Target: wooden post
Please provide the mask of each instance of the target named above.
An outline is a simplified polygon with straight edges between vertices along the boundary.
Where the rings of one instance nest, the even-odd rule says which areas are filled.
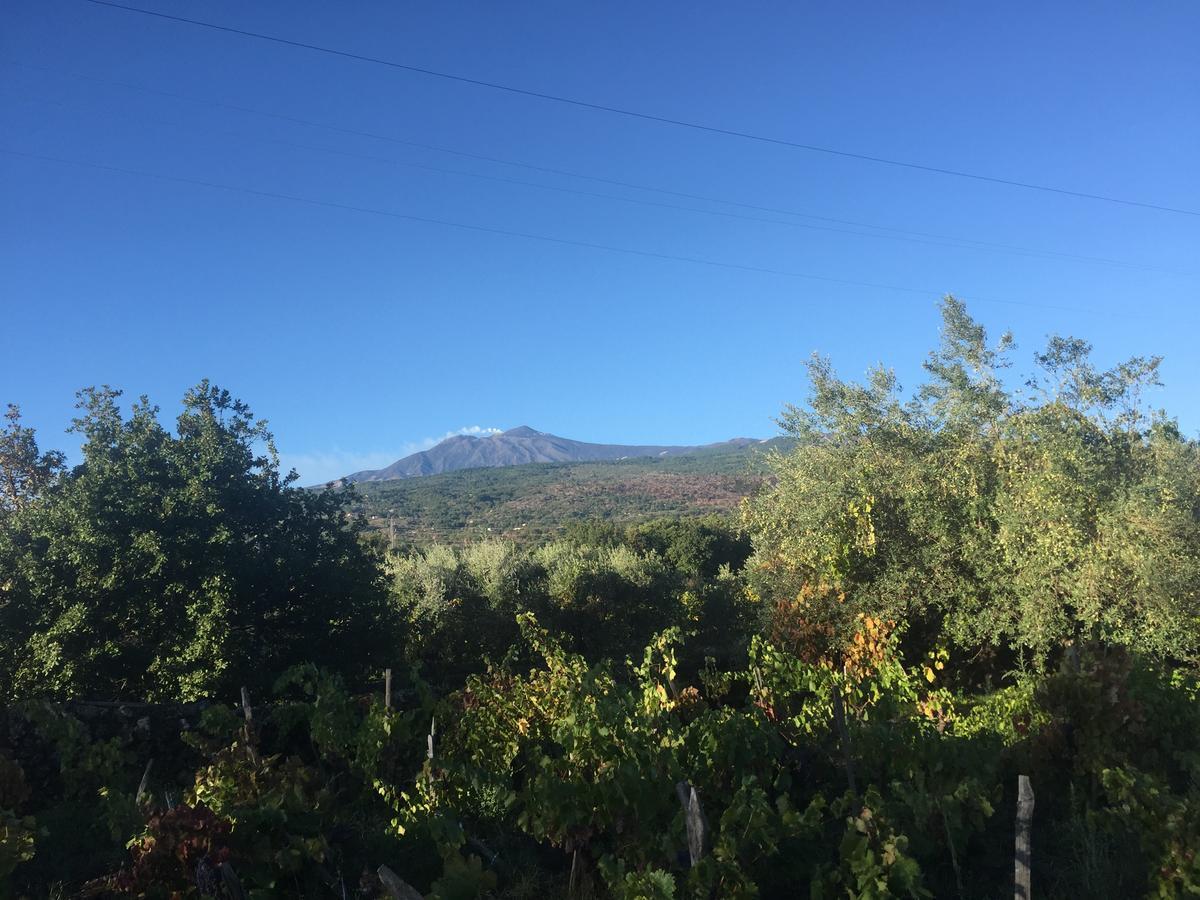
[[[1015,900],[1031,900],[1031,830],[1035,799],[1029,778],[1025,775],[1020,775],[1018,781],[1018,798],[1015,833],[1015,881],[1014,894]]]
[[[252,708],[248,691],[244,685],[241,689],[241,698],[245,722],[244,727],[244,735],[248,753],[252,762],[257,765],[259,760],[254,746],[255,740],[255,734]]]
[[[392,900],[422,900],[422,895],[411,886],[400,878],[387,865],[381,865],[377,871],[377,876]]]
[[[154,760],[152,757],[148,762],[145,768],[136,793],[135,802],[140,805],[148,792],[149,779]]]
[[[222,879],[223,884],[225,891],[232,900],[246,900],[246,895],[238,877],[232,867],[227,861],[219,865],[218,870]]]
[[[390,712],[392,709],[392,668],[387,668],[384,673],[385,691],[385,709]]]
[[[843,702],[840,689],[840,684],[835,681],[832,688],[833,712],[835,724],[838,732],[849,790],[857,797],[856,782],[849,731],[846,721]]]
[[[478,839],[473,837],[467,837],[467,846],[477,851],[485,861],[486,865],[490,867],[494,865],[499,854],[488,846]]]
[[[707,848],[708,826],[695,788],[686,781],[676,783],[676,792],[684,811],[690,861],[692,867],[698,865]]]
[[[427,739],[427,756],[429,760],[433,760],[434,756],[434,742],[436,730],[436,723],[435,718],[431,718],[431,724]]]

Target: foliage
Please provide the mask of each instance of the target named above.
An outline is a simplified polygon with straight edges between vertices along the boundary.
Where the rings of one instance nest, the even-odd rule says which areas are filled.
[[[1103,770],[1102,777],[1104,787],[1111,795],[1115,807],[1109,815],[1117,818],[1123,824],[1131,825],[1130,832],[1137,835],[1151,862],[1148,896],[1170,897],[1200,893],[1200,811],[1200,793],[1194,786],[1185,797],[1176,796],[1158,779],[1132,767]]]
[[[774,447],[790,447],[791,438],[773,438],[761,445],[676,456],[576,463],[541,463],[507,467],[470,469],[422,477],[356,484],[352,509],[363,514],[377,533],[386,536],[393,524],[398,544],[424,548],[437,543],[460,545],[497,537],[526,546],[582,535],[577,529],[602,521],[618,531],[651,520],[703,518],[734,515],[741,499],[755,492],[764,483],[766,451]],[[587,537],[583,543],[600,543]]]
[[[1009,335],[993,346],[959,300],[945,298],[942,345],[925,364],[931,380],[905,402],[894,374],[879,367],[860,385],[838,379],[827,360],[815,358],[809,368],[813,388],[808,408],[787,407],[780,423],[802,442],[797,451],[772,457],[776,483],[742,508],[756,550],[750,565],[756,588],[766,599],[791,598],[810,590],[810,617],[829,631],[833,647],[846,641],[856,613],[910,623],[910,636],[927,642],[943,638],[964,647],[1006,645],[1043,666],[1072,641],[1103,638],[1161,658],[1194,659],[1200,647],[1195,611],[1200,589],[1200,448],[1163,415],[1146,413],[1142,393],[1156,382],[1159,360],[1136,357],[1105,372],[1094,368],[1084,341],[1055,337],[1035,359],[1043,374],[1029,380],[1030,394],[1009,393],[999,374],[1008,366]]]
[[[0,896],[4,896],[4,885],[20,863],[31,861],[35,853],[36,841],[36,820],[32,817],[19,814],[29,797],[29,791],[22,768],[7,756],[0,754]]]
[[[899,784],[924,777],[943,786],[946,816],[963,846],[992,812],[978,785],[954,786],[956,768],[935,779],[937,753],[901,755],[895,737],[894,698],[911,696],[914,702],[900,705],[920,722],[928,721],[917,707],[923,678],[902,668],[884,644],[847,682],[823,664],[806,664],[761,642],[752,645],[750,669],[704,680],[729,692],[740,682],[742,700],[733,702],[676,684],[678,633],[667,632],[654,641],[626,676],[566,651],[528,615],[522,628],[543,661],[522,676],[501,667],[470,679],[462,692],[450,698],[455,726],[443,736],[428,795],[458,816],[472,809],[483,827],[514,829],[561,850],[584,883],[598,874],[613,896],[692,896],[751,897],[775,883],[813,882],[814,891],[848,892],[855,896],[925,896],[920,865],[907,851],[909,840],[888,823],[902,816],[924,829],[924,810],[913,814]],[[799,757],[834,779],[840,767],[828,744],[833,725],[829,704],[832,690],[844,690],[859,733],[879,741],[880,782],[895,794],[888,802],[872,787],[862,802],[849,793],[832,806],[794,780]],[[694,869],[679,871],[686,844],[684,816],[672,784],[693,785],[711,824],[708,853]],[[870,732],[867,725],[874,715],[888,716],[889,725]],[[951,739],[925,727],[934,741]],[[944,849],[940,840],[930,844],[935,855]]]
[[[0,518],[22,510],[48,488],[61,473],[64,465],[64,454],[56,451],[40,452],[33,429],[21,425],[20,410],[15,404],[9,404],[5,416],[6,426],[0,433]]]
[[[649,522],[623,531],[613,528],[576,531],[577,538],[555,541],[530,550],[505,541],[487,540],[458,549],[443,545],[388,556],[393,600],[408,628],[410,659],[424,663],[431,677],[443,679],[478,671],[485,659],[499,661],[518,638],[515,616],[529,611],[591,660],[638,654],[651,635],[670,626],[682,627],[695,641],[696,653],[729,661],[742,650],[741,637],[754,616],[742,581],[732,568],[744,562],[749,548],[724,520],[710,518],[683,522]]]
[[[111,390],[85,392],[83,464],[65,472],[11,416],[0,462],[21,475],[0,514],[0,675],[6,693],[230,699],[250,686],[254,713],[211,701],[194,728],[172,708],[112,705],[118,728],[92,705],[24,698],[0,714],[0,895],[213,896],[233,870],[250,897],[384,896],[382,864],[429,900],[576,898],[1000,897],[1010,894],[1016,776],[1029,775],[1037,795],[1032,878],[1039,895],[1058,898],[1192,895],[1200,891],[1200,680],[1196,592],[1200,583],[1200,449],[1163,415],[1146,413],[1141,392],[1156,381],[1156,358],[1096,369],[1083,341],[1052,337],[1023,393],[1007,387],[1009,337],[992,344],[958,301],[946,299],[942,347],[926,361],[930,380],[908,401],[888,371],[852,385],[814,361],[811,407],[783,413],[798,449],[773,457],[774,479],[743,509],[744,534],[721,518],[580,521],[545,541],[414,539],[377,557],[336,494],[296,491],[274,462],[268,434],[245,407],[205,384],[190,394],[174,435],[143,400],[125,419]],[[457,473],[462,491],[547,475],[513,475]],[[470,499],[454,493],[445,515],[460,515]],[[382,665],[392,666],[390,705],[382,694]]]
[[[939,652],[906,666],[896,631],[863,621],[853,655],[809,661],[756,637],[741,669],[703,668],[691,684],[680,671],[681,633],[671,629],[655,638],[637,661],[590,663],[526,613],[518,623],[530,655],[515,654],[436,701],[420,681],[405,681],[395,693],[406,699],[398,712],[384,708],[380,695],[355,697],[335,674],[300,666],[279,681],[275,702],[259,706],[249,734],[229,711],[215,706],[185,742],[199,760],[181,802],[147,808],[141,825],[125,820],[126,862],[97,882],[139,897],[166,889],[193,896],[221,863],[231,864],[251,896],[321,896],[385,862],[433,898],[511,896],[540,871],[550,883],[585,897],[791,897],[802,884],[816,897],[978,896],[1003,893],[1011,868],[1010,806],[1016,771],[1033,771],[1038,793],[1039,882],[1048,896],[1076,896],[1104,872],[1129,895],[1138,883],[1155,896],[1174,896],[1194,884],[1196,751],[1200,738],[1195,682],[1103,647],[1088,650],[1053,674],[1036,676],[982,698],[962,695],[940,684],[954,660]],[[74,720],[42,705],[27,711],[57,746],[64,774],[94,771],[68,789],[79,810],[104,779],[108,794],[132,797],[128,776],[142,767],[116,743],[92,743]],[[697,865],[690,865],[688,830],[677,784],[696,791],[708,831]],[[847,718],[845,738],[836,727],[835,697]],[[1086,841],[1090,851],[1060,842],[1059,835]],[[847,788],[850,767],[860,788]]]
[[[817,898],[841,895],[871,900],[892,897],[928,897],[933,896],[921,884],[920,869],[914,860],[905,853],[908,841],[904,835],[897,835],[875,811],[884,804],[877,791],[869,791],[861,807],[852,797],[845,798],[843,804],[852,813],[846,817],[846,828],[839,850],[839,864],[825,867],[814,878],[812,895]]]
[[[231,857],[227,845],[231,823],[221,819],[203,806],[193,807],[181,805],[150,815],[143,832],[129,842],[132,860],[131,867],[109,880],[108,887],[116,893],[142,897],[173,891],[177,894],[196,888],[202,893],[217,894],[218,867]]]
[[[3,696],[196,698],[246,685],[262,687],[287,665],[305,660],[355,673],[379,658],[391,633],[376,565],[346,525],[340,495],[300,491],[279,471],[270,434],[243,403],[205,381],[188,392],[173,435],[159,424],[157,410],[143,397],[125,419],[118,405],[119,392],[109,388],[83,390],[74,430],[84,438],[83,461],[11,515],[0,529],[0,687]],[[357,648],[352,656],[339,651],[339,644]]]

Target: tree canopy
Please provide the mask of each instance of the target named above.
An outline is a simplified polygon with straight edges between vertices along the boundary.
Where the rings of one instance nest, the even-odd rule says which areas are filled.
[[[352,675],[381,660],[390,640],[386,590],[376,563],[348,525],[343,508],[347,495],[297,489],[294,474],[282,474],[268,427],[226,391],[204,382],[186,393],[174,434],[160,424],[158,410],[143,396],[125,417],[119,405],[120,392],[108,387],[81,390],[73,430],[83,437],[82,462],[66,472],[59,456],[39,456],[33,436],[13,415],[5,446],[17,445],[20,452],[3,456],[3,482],[20,486],[0,531],[0,688],[6,696],[193,698],[242,685],[262,686],[294,662],[315,662]]]
[[[1160,359],[1135,357],[1108,370],[1097,369],[1083,340],[1054,336],[1034,358],[1039,370],[1015,390],[1003,378],[1014,345],[1010,334],[991,344],[984,328],[970,317],[962,301],[947,296],[942,305],[942,343],[924,363],[928,381],[906,400],[893,372],[876,367],[863,384],[840,379],[827,359],[816,357],[808,364],[812,387],[807,407],[787,407],[780,420],[784,430],[802,440],[795,452],[773,456],[774,485],[743,506],[744,523],[753,536],[755,552],[750,565],[759,590],[772,604],[833,630],[833,642],[849,640],[859,615],[895,620],[959,645],[1009,647],[1042,664],[1065,646],[1086,639],[1104,639],[1164,658],[1195,660],[1200,647],[1200,449],[1165,414],[1147,410],[1144,393],[1156,384]]]
[[[300,491],[280,469],[269,430],[244,404],[205,382],[188,392],[172,430],[144,397],[126,411],[110,387],[80,393],[80,464],[43,450],[12,408],[0,444],[0,896],[214,896],[235,877],[247,896],[325,897],[354,888],[361,897],[423,896],[431,900],[575,896],[632,899],[828,897],[1000,897],[1012,892],[1012,818],[1020,775],[1038,792],[1033,882],[1045,897],[1183,896],[1200,886],[1200,619],[1200,446],[1145,403],[1160,361],[1137,357],[1108,369],[1093,364],[1086,341],[1052,336],[1024,380],[1011,373],[1012,337],[992,340],[957,299],[945,299],[941,345],[925,360],[926,381],[910,394],[882,367],[857,384],[815,357],[810,401],[781,415],[796,450],[771,457],[773,476],[744,507],[742,529],[721,517],[557,523],[553,541],[424,543],[406,527],[389,546],[363,532],[352,491]],[[149,704],[134,728],[122,706],[42,701],[213,698],[212,704]],[[229,707],[243,684],[255,692],[253,724]],[[400,667],[382,691],[383,666]]]

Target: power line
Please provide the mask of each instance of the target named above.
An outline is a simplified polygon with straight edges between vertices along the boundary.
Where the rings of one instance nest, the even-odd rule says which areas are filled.
[[[804,143],[637,111],[435,70],[395,61],[317,45],[276,36],[126,5],[106,0],[85,0],[96,5],[321,53],[484,88],[672,126],[840,157],[920,171],[1043,192],[1191,216],[1200,216],[1200,211],[1174,207],[957,170]]]
[[[454,221],[350,204],[185,177],[48,155],[0,147],[0,152],[11,156],[229,192],[396,219],[429,225],[576,247],[704,266],[809,280],[820,282],[893,291],[928,296],[941,296],[941,291],[827,276],[697,257],[651,251]],[[975,302],[1034,307],[1041,309],[1072,310],[1067,307],[1008,300],[968,298]]]
[[[950,237],[939,239],[907,236],[907,232],[877,233],[721,211],[572,188],[486,174],[446,168],[353,151],[274,138],[250,136],[230,131],[207,131],[206,134],[341,156],[435,173],[617,202],[751,222],[871,238],[971,250],[982,250],[1045,259],[1062,259],[1091,262],[1144,271],[1153,270],[1155,267],[1099,257],[1090,257],[1045,250],[1010,248]],[[138,122],[152,122],[178,128],[182,123],[137,115]],[[65,102],[26,98],[37,103],[65,107]]]
[[[1183,272],[1111,258],[987,241],[947,234],[899,228],[760,205],[675,190],[516,161],[403,139],[384,134],[356,129],[231,103],[181,94],[135,84],[23,63],[9,62],[20,68],[66,75],[77,79],[260,116],[343,134],[367,138],[423,150],[543,173],[726,206],[878,231],[887,233],[860,232],[721,212],[586,191],[471,172],[465,172],[337,149],[303,144],[278,139],[254,138],[231,132],[223,134],[243,140],[255,140],[454,175],[624,202],[781,225],[855,235],[1045,258],[1097,263],[1133,269],[1166,271],[1191,276]],[[34,100],[53,104],[59,101]]]

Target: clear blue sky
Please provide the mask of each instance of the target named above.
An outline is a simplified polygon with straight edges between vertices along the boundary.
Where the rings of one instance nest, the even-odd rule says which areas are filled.
[[[1102,364],[1136,353],[1163,353],[1166,388],[1156,397],[1193,433],[1200,425],[1200,218],[1024,190],[696,132],[422,76],[68,0],[8,0],[0,14],[0,148],[576,241],[918,289],[913,293],[672,261],[470,231],[0,154],[0,402],[18,401],[46,445],[67,448],[74,390],[102,382],[149,395],[171,416],[184,389],[205,376],[230,389],[270,421],[284,457],[310,482],[392,459],[452,429],[524,424],[585,440],[692,443],[771,434],[781,405],[805,397],[804,359],[819,349],[851,376],[882,360],[911,387],[937,331],[936,296],[958,292],[993,330],[1014,329],[1025,361],[1051,331],[1089,338]],[[144,7],[529,89],[811,144],[1200,211],[1200,5],[1177,3],[830,4],[602,3],[346,3],[137,0]],[[283,115],[507,160],[817,216],[1123,262],[1128,266],[883,237],[877,229],[839,225],[693,200],[490,163],[290,122]],[[776,225],[421,169],[417,165],[782,221]],[[117,80],[205,103],[103,83]]]

